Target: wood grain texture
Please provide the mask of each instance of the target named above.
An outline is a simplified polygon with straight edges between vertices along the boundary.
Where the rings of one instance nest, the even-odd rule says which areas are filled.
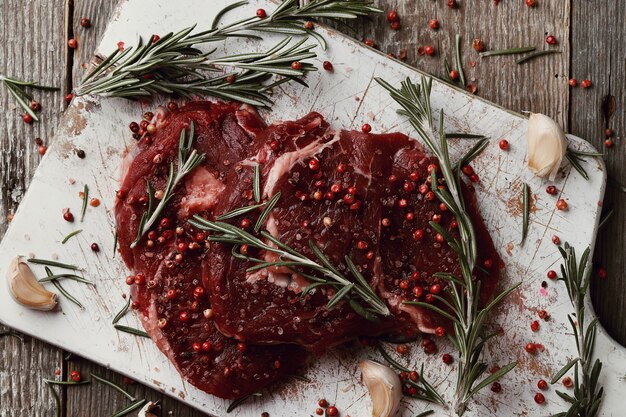
[[[64,9],[62,0],[51,0],[43,2],[12,0],[3,0],[0,4],[0,74],[24,80],[37,80],[43,84],[60,87],[65,91],[65,64]],[[52,138],[64,105],[62,94],[46,92],[34,92],[36,97],[42,105],[41,122],[27,125],[21,120],[22,110],[3,86],[0,95],[0,107],[3,111],[0,120],[0,235],[4,234],[8,226],[8,216],[15,211],[41,158],[37,151],[34,139],[39,136],[46,144]],[[54,376],[54,370],[62,367],[62,351],[37,340],[22,341],[12,337],[5,336],[0,338],[0,413],[1,417],[54,416],[54,400],[42,379]],[[0,331],[6,329],[0,325]]]
[[[599,150],[602,144],[604,127],[611,126],[622,138],[626,127],[623,108],[624,104],[626,53],[623,47],[626,35],[623,24],[625,11],[610,0],[591,2],[576,0],[556,2],[541,1],[538,8],[529,10],[519,1],[505,0],[496,8],[491,1],[462,1],[461,9],[449,10],[443,1],[406,1],[378,0],[379,6],[385,9],[395,8],[400,12],[403,29],[397,32],[390,29],[383,16],[376,18],[373,24],[356,25],[354,37],[375,39],[379,49],[396,54],[406,47],[408,63],[436,75],[442,74],[444,52],[452,66],[454,34],[459,33],[463,36],[464,66],[468,80],[478,86],[477,94],[511,109],[546,113],[565,125],[568,120],[571,133],[590,139]],[[119,0],[75,1],[71,22],[74,35],[79,41],[79,47],[71,57],[71,69],[65,63],[64,2],[60,0],[30,1],[5,0],[0,3],[0,73],[66,87],[66,78],[76,85],[82,76],[110,16]],[[40,93],[43,109],[42,122],[29,127],[20,120],[20,109],[3,89],[0,93],[0,108],[4,109],[0,124],[0,236],[7,229],[6,216],[15,210],[39,160],[33,138],[39,136],[46,141],[51,138],[63,105],[62,94]],[[14,338],[0,338],[0,352],[9,352],[0,357],[0,416],[53,416],[53,402],[40,378],[51,376],[57,366],[61,366],[62,351],[34,340],[24,344]],[[609,270],[609,280],[595,283],[593,293],[597,311],[608,331],[622,343],[626,343],[625,306],[626,283],[620,278],[625,269],[622,252],[626,230],[624,218],[624,193],[609,186],[606,203],[617,208],[613,220],[600,235],[597,250],[598,262]],[[88,388],[67,390],[66,416],[106,416],[125,403],[124,397],[99,384]],[[515,57],[499,57],[480,60],[470,46],[472,38],[481,38],[488,49],[531,45],[544,48],[546,31],[556,36],[563,54],[540,59],[523,66],[515,66]],[[136,384],[129,389],[139,397],[164,400],[166,410],[177,416],[195,416],[204,415],[152,390]],[[609,175],[626,184],[623,145],[618,138],[616,147],[606,157]],[[121,378],[86,360],[70,361],[66,366],[67,370],[78,369],[85,375],[92,371],[120,382]],[[593,89],[568,91],[566,80],[569,74],[580,79],[589,78],[594,81]],[[614,95],[617,110],[608,123],[601,109],[603,100],[607,95]],[[433,58],[417,55],[417,45],[435,45],[438,54]],[[441,29],[435,33],[427,27],[430,18],[440,19]],[[78,23],[81,17],[90,17],[93,27],[82,29]],[[470,61],[478,61],[474,69]]]
[[[610,0],[590,1],[572,0],[572,50],[571,75],[580,81],[586,78],[592,80],[593,85],[590,89],[575,88],[571,90],[569,129],[571,133],[585,137],[599,149],[604,151],[609,178],[621,184],[626,184],[626,154],[624,149],[626,134],[626,53],[624,46],[626,39],[626,27],[623,23],[626,16],[626,8]],[[614,182],[609,181],[604,204],[605,209],[614,209],[613,216],[599,234],[595,259],[596,268],[603,266],[608,272],[607,280],[594,279],[592,287],[592,297],[596,311],[608,332],[622,344],[626,344],[626,289],[624,248],[626,244],[626,192]],[[602,145],[605,139],[604,130],[609,127],[616,131],[615,146],[609,150]],[[575,29],[585,27],[593,30]]]

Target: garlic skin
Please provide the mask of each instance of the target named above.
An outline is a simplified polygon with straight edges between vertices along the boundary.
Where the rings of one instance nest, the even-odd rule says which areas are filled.
[[[532,113],[529,118],[527,135],[528,147],[528,168],[536,175],[543,178],[548,177],[552,182],[555,178],[559,168],[567,150],[567,140],[565,134],[560,126],[551,118],[542,114],[536,113]]]
[[[369,391],[373,406],[372,413],[372,417],[392,417],[397,413],[402,395],[402,386],[398,375],[392,369],[377,362],[369,360],[364,360],[359,363],[362,373],[363,380]]]
[[[26,307],[37,310],[48,311],[53,310],[57,305],[57,295],[45,289],[37,280],[27,263],[18,256],[13,259],[7,271],[7,279],[10,292],[14,299],[20,304]]]

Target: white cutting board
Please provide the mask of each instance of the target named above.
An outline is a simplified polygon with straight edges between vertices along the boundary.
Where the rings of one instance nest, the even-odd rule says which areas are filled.
[[[119,99],[86,98],[75,99],[63,118],[55,142],[44,157],[0,247],[0,276],[4,277],[11,258],[18,254],[57,259],[85,267],[85,275],[96,283],[95,287],[69,281],[62,284],[86,306],[83,311],[62,298],[60,312],[45,313],[28,310],[13,302],[4,285],[0,286],[0,320],[9,326],[107,366],[213,415],[224,416],[229,402],[205,394],[186,383],[150,340],[115,331],[110,322],[124,302],[120,295],[129,290],[124,281],[126,270],[119,256],[113,257],[113,206],[120,162],[125,148],[133,144],[127,125],[155,107]],[[565,212],[555,210],[556,198],[545,193],[546,182],[534,177],[525,167],[527,119],[444,84],[434,82],[432,98],[434,110],[445,109],[446,131],[479,133],[491,137],[491,145],[473,165],[482,179],[476,187],[483,216],[506,266],[503,287],[523,280],[520,290],[509,297],[491,320],[494,327],[503,326],[504,334],[492,340],[483,355],[490,367],[518,360],[519,366],[502,380],[503,392],[494,395],[487,387],[472,404],[467,416],[546,416],[566,409],[564,402],[555,395],[553,388],[546,392],[547,403],[539,407],[533,402],[537,379],[548,379],[576,353],[566,315],[572,311],[563,283],[550,281],[545,291],[540,290],[548,269],[557,269],[561,258],[550,237],[555,233],[580,251],[594,245],[606,178],[602,161],[584,163],[590,177],[589,182],[565,165],[555,184],[571,207]],[[322,70],[307,77],[310,89],[292,83],[275,92],[273,110],[262,114],[270,121],[298,118],[313,110],[321,112],[335,128],[359,129],[362,123],[371,123],[374,132],[398,131],[414,135],[405,119],[394,112],[397,107],[372,78],[377,75],[396,85],[408,75],[416,81],[422,74],[334,31],[317,28],[330,43],[327,52],[316,47],[318,67],[327,59],[335,65],[333,74]],[[373,350],[344,347],[313,361],[307,375],[313,382],[290,381],[237,408],[231,415],[253,417],[266,410],[273,416],[299,416],[313,414],[319,397],[337,405],[343,416],[362,417],[370,414],[370,400],[361,381],[356,361],[362,358],[379,358]],[[203,0],[131,0],[123,2],[112,20],[98,51],[105,56],[121,41],[132,46],[138,35],[162,34],[198,23],[199,30],[206,28],[227,0],[212,1],[210,8]],[[605,362],[600,382],[606,388],[601,416],[623,416],[626,367],[626,350],[615,343],[600,329],[595,353]],[[414,344],[410,356],[401,360],[417,367],[424,361],[427,374],[447,400],[452,397],[457,367],[442,364],[441,353],[454,353],[450,346],[438,341],[439,355],[427,356]],[[520,196],[523,181],[530,185],[534,199],[527,242],[520,248],[521,222]],[[237,40],[220,45],[215,55],[268,48],[282,37],[273,35],[266,44]],[[99,208],[88,207],[84,222],[78,221],[81,203],[78,194],[87,183],[93,196],[103,200]],[[402,416],[412,416],[432,406],[412,399],[403,404]],[[539,309],[547,309],[552,318],[548,323],[540,320],[541,330],[534,334],[529,327]],[[532,341],[544,344],[546,351],[533,357],[524,352],[525,343]],[[268,1],[253,1],[239,12],[250,16],[259,7],[274,8]],[[62,219],[61,211],[69,206],[78,219],[71,225]],[[79,227],[84,231],[62,246],[60,239]],[[455,156],[468,148],[471,143],[466,140],[453,144]],[[580,138],[569,137],[574,147],[591,150],[590,146]],[[138,319],[131,311],[121,323],[139,327]],[[499,139],[506,138],[512,146],[507,153],[497,148]],[[101,252],[95,255],[88,247],[93,242],[100,244]],[[80,160],[73,151],[78,148],[85,150],[87,158]],[[451,415],[451,411],[435,407],[438,415]],[[236,13],[230,12],[225,19],[237,19]],[[43,268],[35,267],[36,274],[44,276]]]

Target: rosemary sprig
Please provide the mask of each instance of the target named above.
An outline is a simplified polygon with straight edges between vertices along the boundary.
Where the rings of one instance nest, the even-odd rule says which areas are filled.
[[[0,75],[0,80],[7,88],[9,92],[15,99],[23,110],[32,117],[35,122],[39,120],[35,112],[31,107],[30,103],[34,99],[33,95],[26,91],[26,88],[30,88],[48,91],[58,91],[60,88],[39,85],[38,82],[31,82],[21,81],[13,78]]]
[[[521,47],[519,48],[515,48],[496,50],[482,52],[478,55],[482,58],[484,57],[497,56],[506,55],[521,54],[535,51],[537,49],[534,47]]]
[[[129,295],[126,301],[126,303],[122,309],[117,313],[112,322],[113,325],[117,324],[126,314],[128,311],[131,304],[131,300]]]
[[[521,244],[523,244],[526,238],[528,231],[529,222],[530,206],[530,190],[528,184],[524,183],[522,191],[522,204],[523,214],[522,235]]]
[[[112,257],[115,258],[117,250],[118,239],[118,235],[117,228],[114,233],[114,240],[113,249],[113,253]]]
[[[105,384],[111,387],[121,393],[127,398],[131,401],[135,401],[137,399],[125,390],[120,386],[111,381],[99,376],[92,373],[90,373],[90,375],[93,379]]]
[[[611,219],[614,213],[614,209],[612,208],[605,213],[605,214],[601,216],[598,227],[599,230],[603,228],[607,222]]]
[[[50,268],[46,266],[45,269],[47,276],[52,284],[56,287],[58,291],[70,301],[79,307],[79,308],[84,309],[84,306],[73,296],[63,288],[56,278],[51,278],[55,276],[50,269]]]
[[[461,85],[465,86],[466,82],[463,68],[462,64],[461,51],[461,38],[459,34],[457,34],[455,38],[455,58],[457,70],[459,74],[459,78]]]
[[[542,51],[537,51],[529,54],[523,57],[517,61],[517,64],[520,65],[536,58],[539,57],[552,54],[559,54],[562,52],[559,50],[544,50]]]
[[[305,296],[311,291],[320,286],[325,285],[333,286],[338,290],[335,296],[329,302],[327,306],[331,308],[343,299],[348,299],[350,305],[356,313],[370,320],[377,320],[376,315],[387,316],[391,314],[388,308],[370,286],[349,257],[345,257],[346,264],[354,280],[351,281],[335,267],[317,245],[311,240],[308,245],[318,261],[310,259],[282,242],[265,230],[260,231],[260,237],[255,236],[236,226],[220,221],[210,221],[196,215],[189,222],[193,227],[213,233],[206,239],[212,241],[235,245],[232,250],[234,257],[257,264],[248,268],[248,272],[273,266],[286,266],[309,279],[313,283],[303,289],[301,296]],[[274,262],[267,262],[262,259],[255,258],[238,253],[235,248],[241,245],[247,245],[252,248],[275,253],[279,255],[279,260]],[[268,202],[259,217],[255,230],[259,231],[280,197],[280,193],[276,193]],[[366,303],[368,307],[361,306],[353,297],[357,298]],[[305,272],[300,269],[312,271],[313,275]]]
[[[554,384],[574,366],[574,393],[573,397],[557,390],[558,395],[570,404],[568,411],[556,414],[555,417],[573,416],[584,417],[594,417],[597,413],[600,406],[603,394],[603,387],[597,385],[603,364],[597,358],[592,363],[598,320],[597,318],[586,324],[585,319],[586,310],[584,301],[591,279],[591,272],[588,264],[590,249],[586,248],[578,262],[575,249],[566,242],[559,250],[563,259],[561,270],[562,277],[558,278],[565,283],[568,295],[574,311],[568,318],[573,330],[577,348],[578,356],[563,367],[553,378],[550,383]]]
[[[233,401],[229,406],[226,411],[228,413],[232,412],[234,410],[242,404],[248,400],[253,397],[261,397],[262,395],[261,393],[257,392],[255,392],[242,397]]]
[[[441,396],[436,390],[433,385],[428,382],[424,376],[424,365],[422,364],[420,369],[418,381],[413,381],[409,378],[402,382],[413,387],[414,387],[418,390],[418,394],[410,395],[410,397],[445,406],[445,402]],[[412,372],[409,368],[399,363],[385,351],[384,347],[378,342],[377,347],[382,357],[394,368],[400,371],[403,371],[408,373]]]
[[[449,283],[445,290],[452,301],[440,296],[434,296],[437,300],[445,305],[450,312],[444,310],[432,304],[419,302],[405,302],[430,309],[448,318],[454,325],[454,334],[447,336],[459,352],[458,376],[453,406],[456,413],[460,416],[465,412],[471,399],[482,389],[500,378],[516,366],[516,362],[512,362],[479,382],[478,380],[488,368],[481,360],[481,353],[490,336],[485,334],[485,324],[488,316],[495,306],[519,285],[518,284],[499,294],[485,307],[479,307],[480,283],[472,279],[477,257],[476,235],[470,217],[466,211],[461,189],[460,170],[454,170],[450,160],[447,140],[443,128],[444,116],[441,110],[439,129],[434,129],[430,96],[432,82],[430,78],[422,77],[421,84],[414,84],[408,78],[398,90],[382,79],[376,78],[377,82],[390,93],[391,97],[401,106],[403,114],[407,115],[411,124],[439,161],[441,171],[448,189],[434,189],[436,195],[449,209],[457,220],[460,239],[456,239],[437,223],[430,222],[431,227],[443,236],[451,248],[457,255],[462,277],[459,278],[447,273],[438,273],[434,275]],[[431,184],[438,184],[436,169],[431,171]]]
[[[44,379],[44,383],[47,385],[51,392],[55,401],[55,411],[56,417],[61,417],[62,410],[61,409],[61,402],[60,397],[58,393],[53,384],[49,383],[50,380]]]
[[[586,171],[580,163],[584,161],[584,157],[601,157],[605,155],[597,152],[587,152],[575,150],[568,147],[566,153],[566,157],[572,166],[584,179],[589,180],[589,177]]]
[[[196,150],[192,148],[195,133],[194,128],[194,123],[191,122],[188,138],[185,127],[182,129],[180,134],[178,154],[178,166],[175,174],[174,162],[170,163],[170,168],[168,180],[162,197],[157,206],[153,210],[154,202],[154,192],[151,183],[147,181],[148,205],[147,211],[142,215],[136,239],[131,243],[130,247],[134,248],[144,235],[152,226],[173,196],[174,190],[179,182],[189,173],[199,165],[205,158],[205,154],[198,154]]]
[[[256,203],[260,203],[261,197],[260,175],[260,167],[258,163],[254,166],[253,191],[253,193],[254,199]]]
[[[80,221],[82,222],[84,218],[84,216],[86,212],[88,200],[89,192],[89,188],[86,183],[85,185],[84,183],[83,200],[80,215]]]
[[[82,232],[82,229],[79,229],[72,232],[67,235],[62,239],[61,243],[64,244],[71,238],[76,235]]]

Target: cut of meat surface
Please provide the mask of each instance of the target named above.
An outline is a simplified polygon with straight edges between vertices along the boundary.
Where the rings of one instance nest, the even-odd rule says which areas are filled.
[[[188,217],[198,212],[208,217],[227,186],[232,165],[256,152],[253,146],[254,135],[264,128],[264,124],[252,109],[232,104],[215,104],[204,102],[193,102],[164,116],[155,135],[141,139],[123,181],[116,205],[116,216],[120,253],[132,273],[136,284],[132,285],[133,305],[141,314],[143,326],[162,352],[166,354],[187,381],[206,392],[225,398],[237,398],[256,391],[289,373],[293,373],[306,361],[307,353],[294,346],[263,347],[243,344],[218,332],[214,324],[212,311],[201,278],[202,259],[205,255],[205,234],[193,231],[187,223]],[[206,156],[205,161],[178,186],[173,199],[167,207],[157,226],[131,250],[130,245],[136,236],[141,216],[146,210],[146,181],[150,181],[156,190],[163,189],[169,170],[169,163],[176,160],[180,130],[189,128],[192,121],[196,130],[194,147]]]
[[[141,139],[126,170],[115,206],[120,253],[133,275],[132,296],[147,332],[188,381],[204,391],[229,399],[252,393],[301,367],[311,351],[317,354],[359,336],[373,337],[386,333],[433,333],[438,326],[449,326],[431,311],[410,305],[406,301],[432,302],[443,307],[433,295],[444,295],[446,283],[433,276],[438,271],[459,275],[457,256],[428,223],[437,222],[455,237],[459,235],[452,214],[435,198],[428,172],[439,167],[414,139],[398,133],[376,135],[350,131],[334,131],[319,113],[311,113],[299,120],[266,125],[251,107],[224,103],[192,102],[176,110],[159,112],[156,133]],[[265,203],[280,192],[280,197],[262,225],[272,236],[308,258],[318,260],[310,246],[315,244],[344,277],[354,282],[356,278],[347,266],[347,256],[390,311],[374,321],[363,316],[368,302],[351,292],[330,309],[328,303],[342,286],[325,284],[308,291],[312,275],[329,280],[317,270],[282,265],[248,270],[257,263],[233,256],[233,250],[266,262],[282,261],[276,253],[209,241],[206,233],[191,226],[188,221],[195,214],[212,221],[235,209],[254,204],[254,167],[259,164],[260,192]],[[147,207],[146,182],[150,181],[155,191],[164,189],[171,162],[176,163],[179,134],[193,123],[195,128],[194,148],[206,159],[176,187],[174,195],[151,230],[131,249],[141,218]],[[489,300],[498,281],[500,260],[480,215],[472,189],[463,186],[467,209],[476,230],[479,242],[476,276],[482,284],[481,301]],[[252,232],[263,207],[225,221]]]

